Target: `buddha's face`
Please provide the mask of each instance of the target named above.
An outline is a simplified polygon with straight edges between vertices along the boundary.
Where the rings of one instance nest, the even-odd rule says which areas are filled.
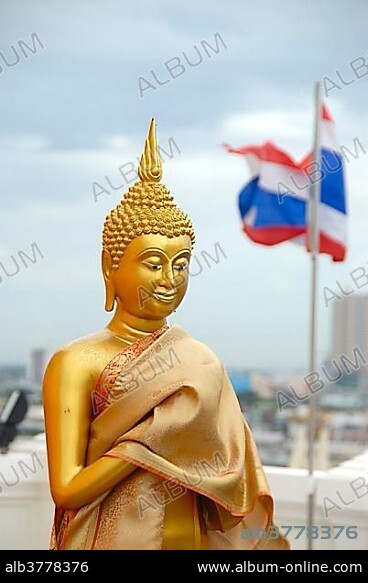
[[[182,235],[171,238],[160,234],[146,234],[137,237],[131,241],[124,251],[118,269],[111,269],[111,262],[108,253],[103,252],[103,268],[106,286],[110,286],[110,294],[114,295],[121,308],[132,316],[149,320],[159,320],[167,317],[179,306],[186,292],[188,285],[188,270],[191,253],[191,243],[189,235]]]

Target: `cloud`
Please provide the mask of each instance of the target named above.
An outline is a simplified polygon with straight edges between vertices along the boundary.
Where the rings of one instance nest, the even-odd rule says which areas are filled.
[[[198,253],[220,241],[228,257],[193,279],[186,299],[174,320],[209,344],[229,364],[241,366],[306,366],[307,357],[309,262],[304,250],[287,243],[270,249],[251,243],[241,232],[236,195],[249,176],[242,158],[227,155],[220,146],[224,141],[234,144],[272,140],[299,158],[312,144],[313,86],[316,79],[347,68],[350,60],[366,53],[367,4],[357,0],[353,8],[332,0],[302,4],[286,0],[275,4],[272,0],[223,2],[207,0],[199,4],[143,0],[133,3],[65,0],[62,4],[15,0],[2,8],[0,51],[8,52],[10,45],[36,31],[46,48],[0,74],[0,99],[1,113],[0,152],[1,234],[0,261],[8,261],[11,255],[37,241],[46,258],[0,284],[3,301],[2,326],[6,333],[0,341],[1,360],[24,360],[32,346],[45,344],[51,348],[107,324],[103,308],[103,287],[100,272],[101,230],[105,216],[126,189],[119,167],[139,157],[150,118],[156,116],[161,146],[173,137],[181,152],[164,161],[164,182],[170,187],[178,203],[194,219]],[[321,283],[331,282],[361,261],[366,246],[367,170],[365,155],[347,165],[350,219],[350,247],[348,261],[344,266],[333,265],[327,258],[321,258]],[[367,77],[330,94],[328,102],[338,126],[339,140],[348,146],[356,135],[368,147],[366,100]],[[138,77],[154,70],[161,74],[166,60],[192,51],[203,40],[210,41],[218,30],[228,47],[160,88],[139,98]],[[320,312],[320,357],[328,353],[330,315]],[[97,181],[110,191],[94,201],[92,184]],[[12,331],[22,329],[22,340]],[[106,176],[117,189],[108,188]]]

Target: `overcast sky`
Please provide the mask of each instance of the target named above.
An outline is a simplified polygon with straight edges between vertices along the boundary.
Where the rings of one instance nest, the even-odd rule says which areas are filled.
[[[163,182],[170,188],[178,204],[192,217],[196,233],[196,255],[204,270],[193,278],[183,304],[170,320],[208,344],[228,366],[292,369],[307,366],[309,300],[309,259],[303,249],[289,243],[270,248],[253,244],[242,234],[236,199],[249,174],[242,158],[228,155],[221,147],[222,142],[238,145],[271,139],[298,158],[307,152],[312,144],[313,82],[327,76],[339,86],[329,90],[327,102],[337,124],[339,142],[349,147],[357,136],[368,152],[367,96],[368,76],[363,66],[355,76],[349,63],[360,56],[368,60],[367,32],[368,6],[364,0],[343,1],[243,0],[165,1],[2,0],[0,7],[0,51],[8,64],[0,57],[0,262],[14,272],[11,256],[21,251],[30,254],[33,241],[44,255],[34,264],[20,265],[19,273],[8,278],[0,268],[1,325],[0,362],[26,362],[32,347],[46,347],[51,353],[67,341],[105,327],[110,316],[103,311],[104,291],[100,268],[101,232],[105,216],[127,188],[116,188],[125,182],[117,169],[140,155],[150,118],[156,116],[160,144],[167,152],[170,138],[175,142],[172,159],[166,157]],[[336,288],[336,280],[351,285],[350,270],[367,265],[368,183],[368,153],[346,165],[350,215],[348,261],[338,266],[325,257],[320,261],[319,300],[319,359],[329,355],[332,308],[324,306],[323,287]],[[173,80],[168,73],[165,62],[178,57],[186,71]],[[213,254],[217,241],[225,253],[217,264],[203,261],[201,250]],[[217,53],[203,47],[202,40],[215,47],[215,33],[221,36]],[[32,47],[33,32],[37,50],[33,55],[20,40]],[[193,63],[201,59],[200,65],[190,67],[182,53]]]

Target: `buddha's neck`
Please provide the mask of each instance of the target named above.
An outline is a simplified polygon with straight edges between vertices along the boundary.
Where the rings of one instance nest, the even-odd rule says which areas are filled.
[[[125,311],[119,303],[118,303],[113,317],[107,327],[112,333],[116,335],[129,344],[130,344],[143,337],[159,329],[166,324],[166,319],[152,320],[142,319],[131,315]]]

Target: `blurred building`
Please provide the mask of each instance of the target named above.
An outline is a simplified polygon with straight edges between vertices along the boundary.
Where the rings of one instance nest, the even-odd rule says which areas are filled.
[[[368,295],[354,293],[343,298],[342,300],[333,302],[332,348],[332,358],[338,360],[341,355],[352,355],[354,347],[358,347],[364,355],[368,355]]]
[[[229,370],[228,372],[230,380],[235,391],[239,397],[247,393],[252,392],[253,388],[252,379],[252,375],[249,371],[245,371]]]

